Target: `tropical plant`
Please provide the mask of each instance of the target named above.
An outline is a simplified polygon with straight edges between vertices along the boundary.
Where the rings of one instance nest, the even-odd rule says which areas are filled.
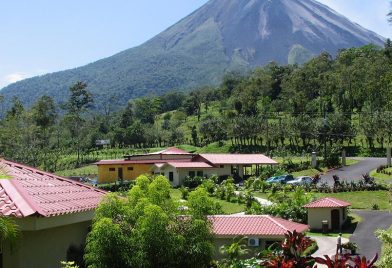
[[[222,261],[226,267],[240,267],[241,261],[241,257],[249,253],[249,249],[247,249],[246,243],[247,239],[246,237],[242,237],[240,238],[234,238],[232,243],[229,245],[225,245],[221,246],[220,251],[220,253],[226,258]]]
[[[292,268],[310,268],[314,266],[315,261],[313,257],[307,256],[305,254],[306,250],[315,242],[310,239],[303,234],[295,231],[293,232],[289,232],[285,235],[285,239],[281,246],[281,252],[279,251],[271,254],[268,260],[261,263],[261,265],[266,267],[273,268],[279,268],[283,267]]]

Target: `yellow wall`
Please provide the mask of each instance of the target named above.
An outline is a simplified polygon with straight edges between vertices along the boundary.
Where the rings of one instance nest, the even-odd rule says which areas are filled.
[[[151,169],[152,165],[150,164],[118,164],[114,165],[98,165],[98,183],[112,183],[118,180],[119,178],[118,174],[118,170],[119,168],[123,168],[123,179],[126,180],[133,180],[137,178],[139,176],[143,174],[151,173]],[[109,171],[110,167],[115,169],[115,171]],[[133,170],[128,170],[129,167],[133,167]]]

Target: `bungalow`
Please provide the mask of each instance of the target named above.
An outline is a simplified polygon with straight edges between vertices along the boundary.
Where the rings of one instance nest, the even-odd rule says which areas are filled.
[[[267,215],[217,215],[208,217],[212,225],[212,229],[215,237],[215,244],[218,253],[219,249],[222,245],[229,245],[233,243],[233,239],[237,239],[241,237],[246,237],[247,241],[247,245],[251,252],[259,252],[264,249],[277,242],[282,242],[285,238],[285,234],[289,231],[305,232],[309,229],[307,225],[302,224]]]
[[[24,268],[33,267],[60,267],[60,262],[82,254],[80,249],[84,245],[85,239],[90,227],[94,212],[105,192],[34,168],[13,162],[0,159],[0,216],[13,217],[22,232],[21,238],[13,248],[5,242],[0,251],[0,267]]]
[[[193,154],[174,147],[159,152],[140,155],[125,156],[125,160],[103,160],[96,163],[98,167],[98,183],[103,183],[114,182],[119,179],[132,180],[143,174],[161,174],[166,176],[170,181],[173,186],[181,186],[186,176],[207,176],[216,175],[222,177],[231,176],[237,178],[243,178],[246,176],[259,173],[263,165],[275,165],[278,163],[262,154]]]
[[[328,224],[328,230],[340,230],[347,219],[347,214],[348,207],[352,205],[347,202],[333,198],[328,197],[326,198],[318,199],[304,206],[308,212],[308,223],[312,230],[323,230],[323,222]]]

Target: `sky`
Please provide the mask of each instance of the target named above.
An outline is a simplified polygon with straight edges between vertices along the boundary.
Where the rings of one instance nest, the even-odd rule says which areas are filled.
[[[2,0],[0,4],[0,88],[22,79],[34,76],[81,66],[112,55],[121,51],[141,44],[159,33],[207,2],[207,0],[114,0],[108,1],[86,0],[14,0],[10,1]],[[390,5],[388,0],[319,0],[355,22],[385,37],[392,37],[392,25],[388,24],[386,18]]]

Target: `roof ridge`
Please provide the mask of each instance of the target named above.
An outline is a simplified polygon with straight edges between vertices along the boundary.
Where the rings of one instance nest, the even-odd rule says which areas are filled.
[[[328,200],[340,206],[344,205],[342,204],[345,203],[350,203],[343,200],[339,200],[332,197],[327,197]],[[341,203],[342,201],[343,203]]]
[[[52,178],[64,181],[80,186],[93,190],[104,193],[108,193],[106,191],[98,189],[94,187],[78,182],[74,181],[58,175],[44,171],[28,165],[17,163],[9,160],[1,159],[0,160],[1,163],[1,160],[4,160],[5,164],[9,163],[13,166],[15,167],[20,166],[27,169],[30,169],[34,174],[41,173]]]
[[[20,185],[18,181],[13,179],[9,181],[15,188],[18,193],[20,194],[23,199],[30,207],[34,212],[39,214],[43,216],[46,216],[46,214],[34,200],[30,198],[29,194],[26,192],[22,185]]]
[[[289,229],[284,226],[276,220],[276,219],[269,215],[265,216],[276,224],[283,229],[287,231],[289,231]]]

